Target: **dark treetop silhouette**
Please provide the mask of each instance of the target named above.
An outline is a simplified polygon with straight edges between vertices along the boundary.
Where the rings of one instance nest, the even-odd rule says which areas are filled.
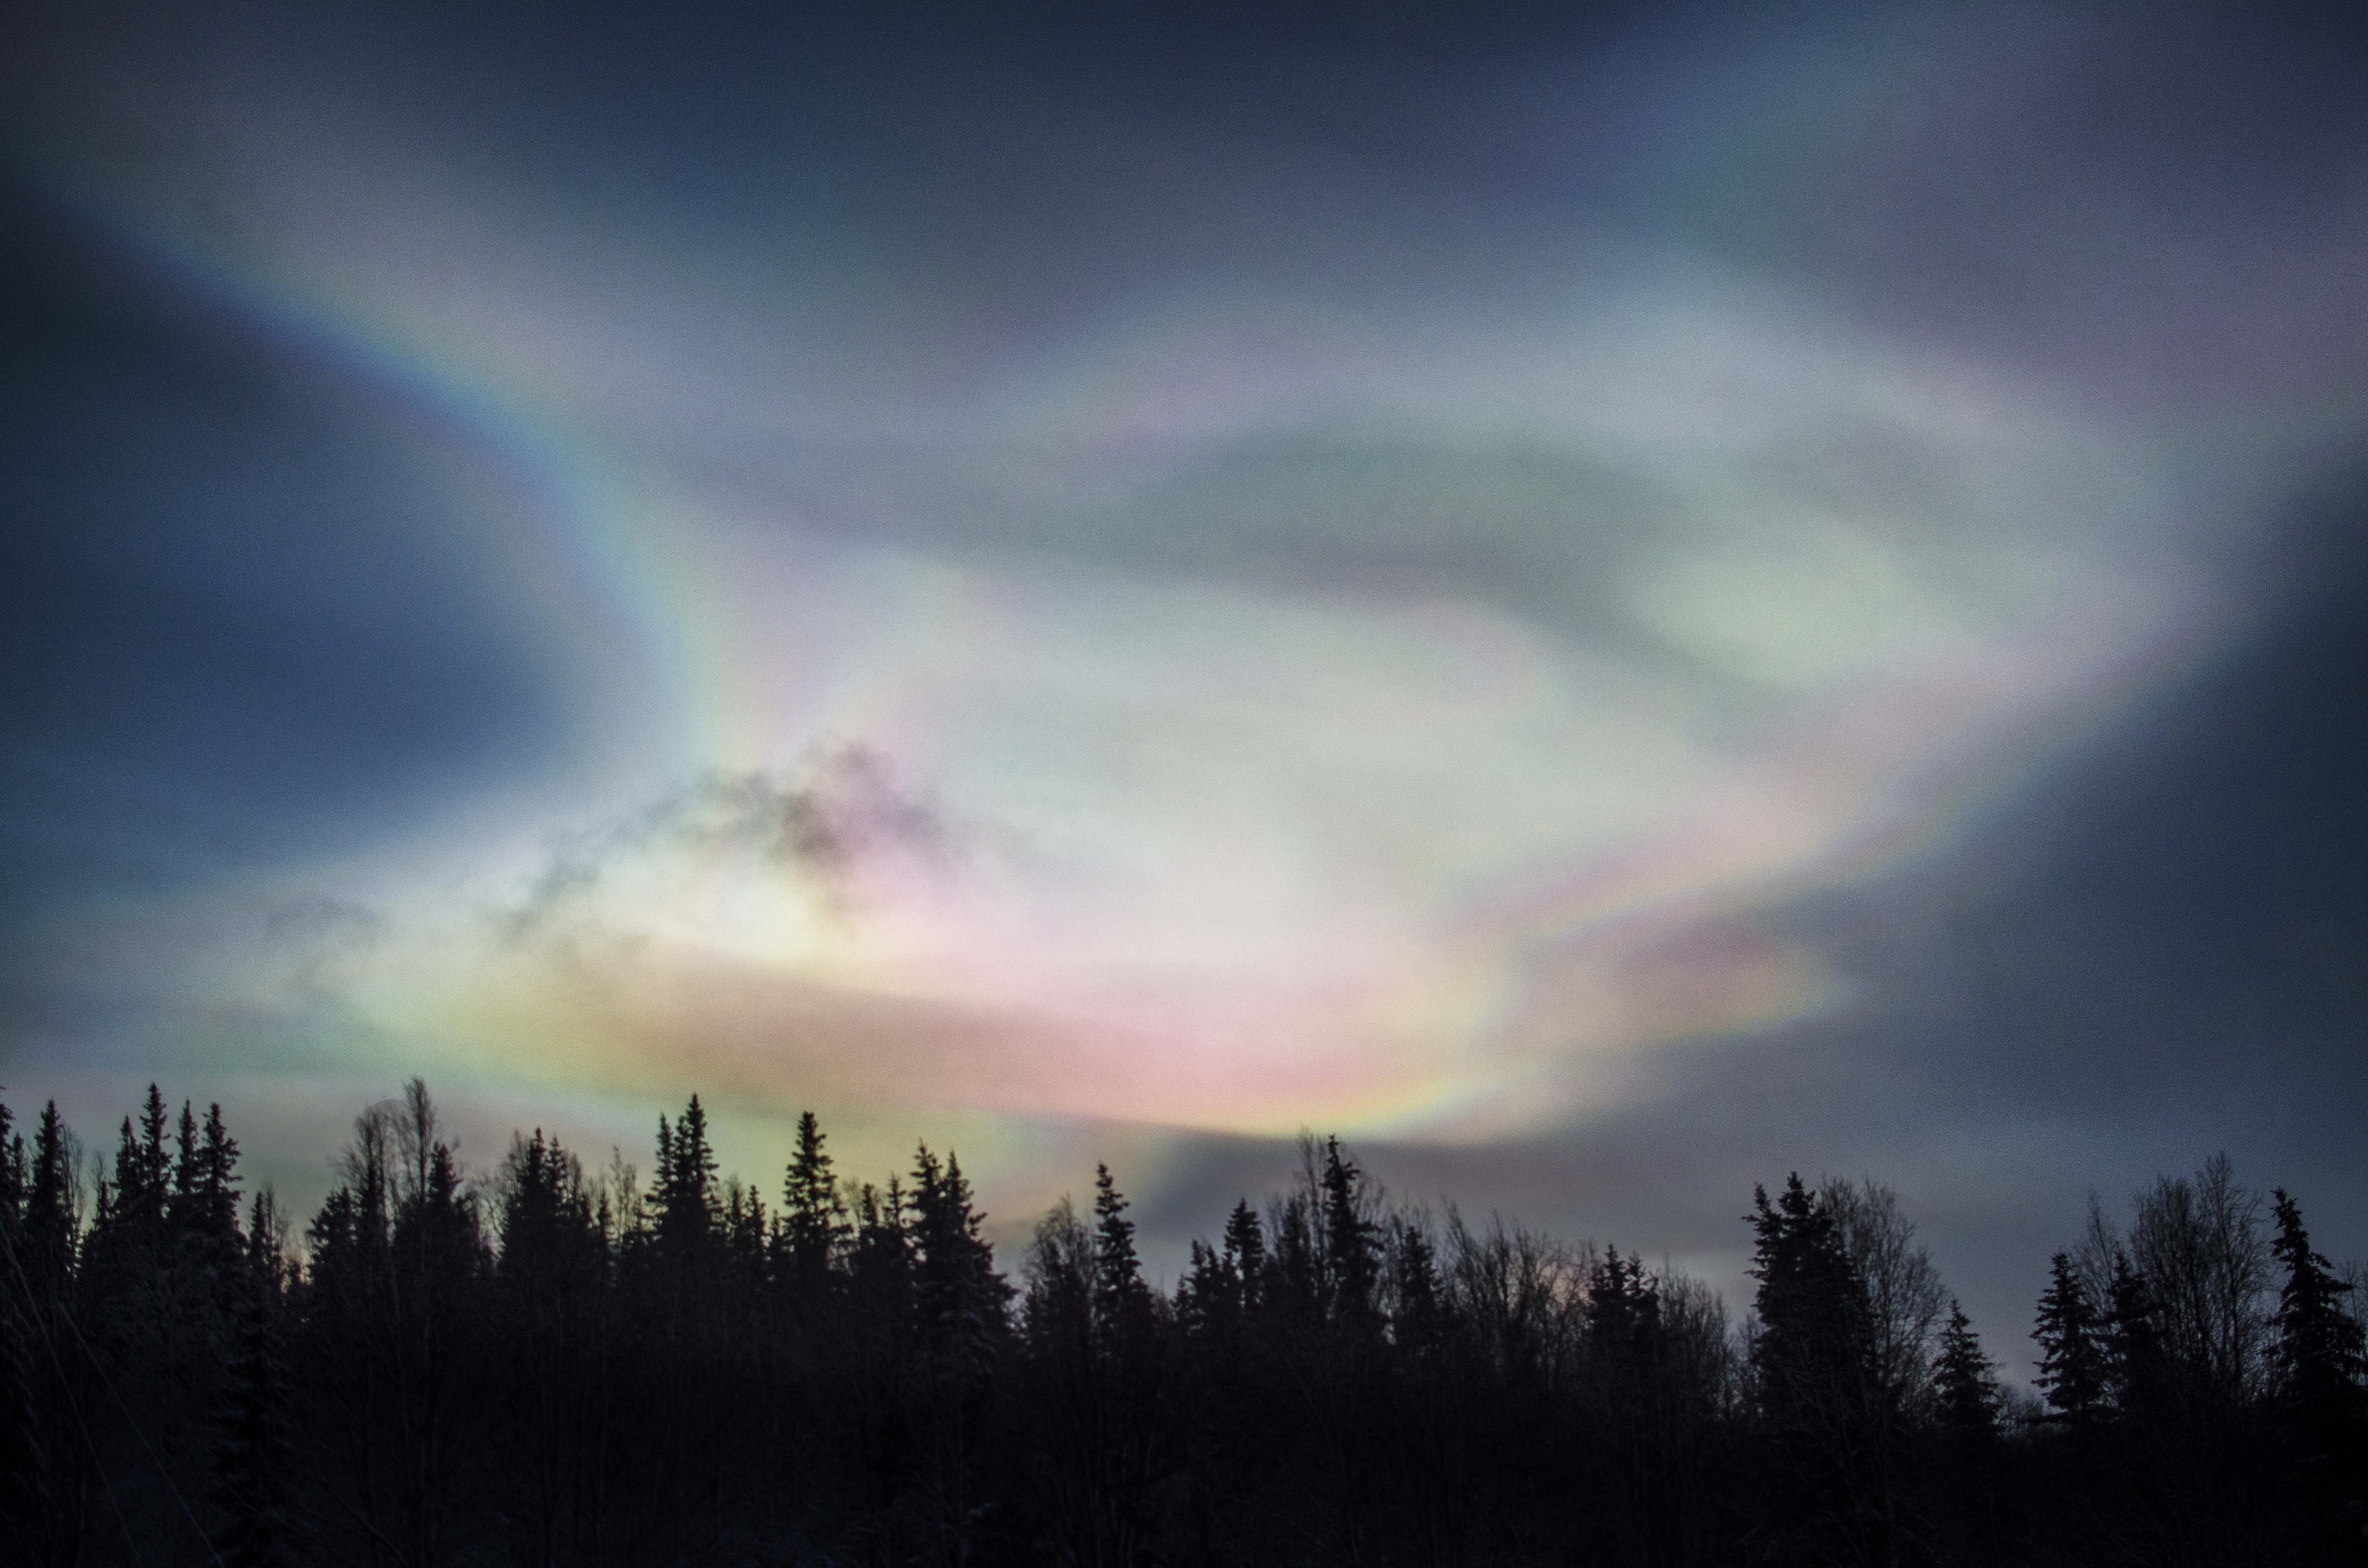
[[[2077,1242],[2057,1254],[2036,1320],[2042,1399],[2008,1390],[1886,1188],[1838,1179],[1754,1195],[1756,1301],[1738,1327],[1702,1285],[1627,1254],[1390,1201],[1336,1140],[1307,1138],[1290,1189],[1234,1210],[1170,1295],[1143,1278],[1125,1197],[1101,1166],[1089,1217],[1064,1199],[1037,1224],[1014,1287],[997,1268],[958,1158],[928,1148],[882,1186],[840,1180],[814,1117],[802,1117],[779,1208],[720,1168],[699,1098],[659,1125],[649,1187],[621,1159],[598,1176],[540,1131],[518,1136],[496,1171],[464,1176],[421,1082],[361,1115],[300,1249],[268,1191],[245,1195],[221,1108],[173,1116],[157,1088],[120,1127],[112,1165],[85,1158],[51,1105],[28,1135],[0,1108],[0,1527],[12,1563],[2361,1563],[2368,1477],[2368,1369],[2357,1290],[2311,1243],[2295,1199],[2241,1188],[2225,1158],[2137,1195],[2125,1228],[2094,1206]]]

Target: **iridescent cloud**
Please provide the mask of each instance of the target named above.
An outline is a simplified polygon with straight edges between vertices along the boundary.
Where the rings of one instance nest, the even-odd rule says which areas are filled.
[[[1128,120],[1042,148],[1030,121],[925,124],[912,134],[953,161],[830,207],[828,159],[788,163],[702,223],[666,222],[662,193],[473,149],[466,102],[443,120],[315,62],[259,99],[196,68],[131,119],[169,149],[115,164],[60,131],[48,166],[57,187],[215,301],[463,425],[535,489],[541,509],[456,493],[490,574],[574,671],[575,756],[549,777],[507,780],[404,841],[120,912],[122,944],[176,955],[161,985],[220,1028],[303,1039],[342,1068],[665,1098],[699,1086],[760,1119],[808,1102],[1277,1134],[1304,1124],[1445,1142],[1531,1133],[1614,1098],[1654,1047],[1818,1016],[1849,999],[1831,966],[1763,916],[1807,892],[1898,869],[1961,831],[2101,718],[2205,658],[2242,620],[2211,579],[2214,529],[2187,454],[2096,391],[1853,310],[1847,298],[1622,222],[1617,204],[1547,206],[1332,176],[1315,154],[1262,164],[1218,133]],[[1787,168],[1881,152],[1879,104],[1958,62],[1938,34],[1894,37],[1883,70],[1842,60],[1831,118],[1791,96]],[[1589,134],[1616,148],[1702,90],[1664,69]],[[1590,78],[1540,70],[1529,102],[1566,104]],[[964,173],[1012,176],[1014,212],[963,187]],[[1733,152],[1759,133],[1742,120],[1702,134]]]

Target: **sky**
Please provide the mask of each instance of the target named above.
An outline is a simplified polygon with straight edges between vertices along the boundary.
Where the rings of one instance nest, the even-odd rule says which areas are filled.
[[[2359,802],[2368,799],[2368,39],[2316,15],[2037,6],[1429,7],[1325,6],[478,8],[37,6],[9,23],[0,67],[0,1083],[18,1110],[51,1096],[95,1146],[146,1088],[223,1104],[251,1172],[307,1209],[355,1112],[423,1074],[480,1173],[526,1125],[643,1163],[657,1114],[700,1094],[726,1165],[771,1189],[798,1111],[817,1110],[848,1175],[884,1176],[920,1138],[958,1151],[1004,1241],[1110,1161],[1164,1269],[1239,1196],[1280,1184],[1300,1130],[1339,1134],[1394,1194],[1627,1246],[1707,1277],[1743,1306],[1750,1187],[1795,1169],[1889,1183],[1997,1353],[2018,1366],[2049,1252],[2076,1239],[2086,1206],[2227,1150],[2244,1180],[2292,1188],[2327,1251],[2368,1255],[2368,918]]]

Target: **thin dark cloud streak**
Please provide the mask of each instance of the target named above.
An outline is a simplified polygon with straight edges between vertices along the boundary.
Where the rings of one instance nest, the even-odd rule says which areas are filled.
[[[596,896],[616,865],[674,857],[738,856],[797,876],[828,911],[844,917],[855,913],[860,863],[884,857],[902,857],[951,875],[979,840],[977,832],[951,821],[941,808],[902,785],[884,758],[860,745],[846,745],[816,758],[797,775],[711,773],[645,805],[552,856],[520,902],[495,917],[503,942],[513,946],[541,937]]]

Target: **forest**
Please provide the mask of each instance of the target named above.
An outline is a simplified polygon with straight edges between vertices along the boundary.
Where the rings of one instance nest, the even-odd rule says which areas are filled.
[[[1235,1206],[1169,1291],[1145,1280],[1125,1197],[1105,1167],[1086,1208],[1065,1199],[1040,1220],[1015,1267],[999,1267],[958,1157],[919,1146],[909,1169],[877,1183],[843,1180],[810,1113],[778,1186],[723,1177],[700,1101],[659,1122],[648,1176],[619,1158],[596,1170],[539,1131],[517,1136],[496,1169],[465,1172],[420,1082],[358,1118],[327,1199],[300,1228],[266,1189],[246,1192],[221,1108],[172,1109],[153,1085],[108,1157],[85,1150],[51,1104],[29,1124],[0,1109],[0,1561],[28,1564],[2283,1564],[2368,1562],[2368,1380],[2358,1282],[2314,1249],[2294,1198],[2241,1187],[2225,1157],[2067,1221],[2032,1318],[2038,1392],[2007,1386],[1891,1192],[1869,1181],[1785,1179],[1737,1200],[1756,1290],[1738,1316],[1702,1284],[1617,1250],[1391,1200],[1337,1140],[1306,1137],[1287,1190]]]

